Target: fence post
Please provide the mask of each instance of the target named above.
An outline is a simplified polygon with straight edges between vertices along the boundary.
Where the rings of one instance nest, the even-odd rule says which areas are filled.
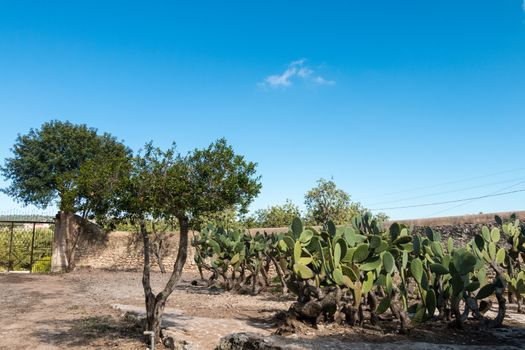
[[[12,270],[13,266],[12,255],[13,234],[14,230],[14,222],[12,222],[11,225],[10,237],[9,250],[9,255],[8,268],[8,272]]]
[[[33,263],[34,245],[35,237],[36,223],[33,223],[32,237],[31,246],[30,264],[30,269],[29,273],[32,273]]]

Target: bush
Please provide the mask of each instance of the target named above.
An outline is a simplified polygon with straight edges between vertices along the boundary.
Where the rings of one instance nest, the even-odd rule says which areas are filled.
[[[31,251],[32,231],[33,230],[15,226],[12,245],[10,241],[11,237],[11,229],[8,227],[2,227],[0,230],[0,270],[8,268],[10,256],[9,251],[11,244],[11,258],[14,266],[12,268],[15,270],[30,270]],[[35,236],[33,254],[33,261],[36,261],[43,257],[50,255],[53,237],[53,230],[50,228],[38,228],[35,232]]]
[[[44,256],[33,264],[32,271],[32,272],[39,273],[46,273],[51,272],[51,257],[49,256]]]

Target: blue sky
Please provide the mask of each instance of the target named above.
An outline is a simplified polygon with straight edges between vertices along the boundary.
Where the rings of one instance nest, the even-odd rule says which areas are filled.
[[[177,2],[85,1],[4,1],[0,3],[0,115],[1,120],[0,159],[8,157],[16,135],[53,118],[84,123],[115,135],[136,150],[148,140],[165,147],[175,141],[183,152],[204,145],[225,136],[238,152],[258,163],[264,188],[251,209],[284,202],[287,197],[302,206],[304,193],[321,177],[330,178],[369,208],[383,208],[441,202],[525,189],[525,167],[523,160],[525,125],[525,6],[522,0],[488,1],[330,1],[208,1]],[[394,219],[525,209],[525,191],[502,196],[434,206],[385,210]],[[0,212],[21,207],[0,194]]]

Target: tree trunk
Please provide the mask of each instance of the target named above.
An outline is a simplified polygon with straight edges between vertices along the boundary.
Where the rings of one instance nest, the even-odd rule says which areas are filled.
[[[71,253],[72,245],[75,240],[75,236],[73,232],[75,229],[74,224],[74,213],[60,211],[57,215],[53,242],[52,261],[51,272],[64,272],[69,270],[71,265],[70,258],[75,258]]]
[[[166,270],[163,261],[164,253],[163,240],[157,237],[157,242],[155,242],[153,252],[155,256],[161,273],[166,273]]]
[[[180,237],[178,251],[176,260],[174,264],[174,268],[169,280],[163,290],[155,296],[151,291],[150,276],[149,238],[144,223],[141,223],[141,230],[144,242],[144,260],[143,283],[146,302],[147,320],[147,328],[155,333],[155,341],[158,342],[160,341],[162,318],[165,305],[168,297],[174,290],[181,277],[183,268],[187,257],[188,236],[189,230],[189,219],[185,216],[179,217],[180,233]]]
[[[150,245],[149,238],[145,223],[142,219],[140,225],[140,229],[143,240],[143,245],[144,263],[143,270],[142,283],[144,291],[145,299],[146,310],[147,330],[155,329],[155,319],[154,315],[155,305],[155,296],[152,291],[150,277],[151,272],[150,257]]]
[[[85,228],[87,224],[87,212],[84,212],[80,220],[80,223],[77,223],[77,218],[74,213],[70,216],[68,224],[69,224],[69,232],[70,236],[68,248],[68,263],[67,272],[70,272],[74,270],[76,263],[76,253],[77,247],[84,233]]]
[[[161,273],[166,273],[166,270],[163,262],[164,252],[165,254],[164,243],[164,239],[162,236],[162,232],[159,234],[156,227],[155,222],[154,220],[152,223],[152,229],[153,233],[155,236],[155,241],[153,245],[153,249],[152,250],[155,256]]]
[[[57,215],[55,223],[55,227],[53,243],[52,261],[51,272],[69,272],[73,270],[75,266],[75,258],[77,247],[81,239],[86,226],[88,225],[87,216],[87,211],[83,212],[82,217],[76,216],[73,212],[60,211]]]

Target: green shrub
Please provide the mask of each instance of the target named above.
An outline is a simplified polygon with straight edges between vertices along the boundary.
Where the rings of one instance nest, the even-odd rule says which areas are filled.
[[[7,270],[10,258],[11,258],[14,270],[29,270],[30,266],[31,255],[32,229],[28,229],[20,227],[14,227],[13,241],[11,243],[11,229],[8,227],[0,227],[0,270]],[[38,228],[35,232],[35,239],[33,245],[33,261],[37,261],[43,257],[50,255],[53,237],[53,230],[49,228]],[[11,254],[8,253],[11,245]]]
[[[33,264],[32,272],[39,273],[44,273],[51,272],[51,257],[49,256],[44,256]]]

